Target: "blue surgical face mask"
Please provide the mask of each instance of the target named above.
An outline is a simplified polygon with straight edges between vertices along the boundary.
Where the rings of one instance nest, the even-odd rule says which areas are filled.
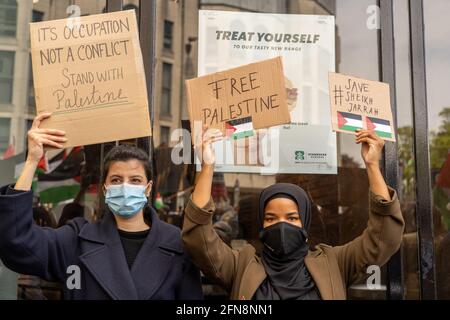
[[[131,217],[135,215],[144,207],[148,200],[145,193],[147,186],[137,185],[133,185],[125,183],[120,185],[111,185],[106,187],[105,202],[113,213],[118,216],[122,217],[127,218]]]

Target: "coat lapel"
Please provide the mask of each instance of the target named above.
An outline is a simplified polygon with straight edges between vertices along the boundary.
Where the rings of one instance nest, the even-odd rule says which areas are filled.
[[[106,292],[109,294],[112,299],[120,299],[127,300],[138,299],[138,294],[129,270],[115,222],[112,214],[107,212],[99,223],[89,224],[81,231],[79,237],[87,241],[85,248],[89,248],[79,257],[81,261]]]
[[[140,299],[150,299],[161,285],[164,281],[170,271],[171,261],[178,255],[184,254],[180,238],[166,238],[162,229],[163,226],[156,213],[151,207],[152,219],[152,223],[150,232],[138,254],[131,270],[131,274],[137,289]]]
[[[341,276],[338,268],[333,263],[329,262],[326,254],[321,250],[314,251],[310,251],[305,259],[305,264],[316,285],[316,286],[320,293],[322,300],[345,299],[346,297],[344,285],[341,280]],[[249,262],[244,271],[238,292],[238,296],[233,295],[233,299],[246,300],[251,299],[259,287],[267,276],[259,256]]]
[[[251,300],[256,291],[263,282],[267,275],[263,266],[261,262],[254,259],[252,259],[249,263],[245,269],[242,278],[246,281],[241,281],[241,283],[238,294],[238,300]]]
[[[315,283],[318,290],[319,290],[322,300],[333,300],[335,297],[333,285],[331,275],[326,257],[322,254],[317,256],[313,252],[309,252],[308,256],[305,259],[305,264]]]

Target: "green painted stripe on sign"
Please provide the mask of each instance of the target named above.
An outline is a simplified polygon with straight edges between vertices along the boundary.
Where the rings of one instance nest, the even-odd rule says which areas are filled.
[[[352,132],[357,132],[355,131],[363,129],[361,127],[349,126],[345,125],[340,128],[338,129],[347,131]]]
[[[392,134],[387,132],[379,131],[375,131],[375,132],[379,137],[384,138],[392,138]]]
[[[254,131],[243,131],[245,132],[241,132],[233,134],[233,136],[232,136],[234,140],[242,139],[245,138],[250,137],[254,135]]]

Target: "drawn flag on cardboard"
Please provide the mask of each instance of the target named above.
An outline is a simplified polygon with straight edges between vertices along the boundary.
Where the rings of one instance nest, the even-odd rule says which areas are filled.
[[[392,139],[391,125],[390,122],[391,121],[370,117],[366,117],[367,129],[375,131],[375,132],[379,137]]]
[[[234,140],[242,139],[245,138],[250,137],[254,135],[254,130],[252,121],[252,117],[247,117],[245,118],[229,121],[226,123],[226,127],[227,133],[231,133],[228,135]]]
[[[340,130],[348,131],[352,132],[356,132],[356,130],[359,130],[363,128],[363,124],[362,117],[359,115],[349,113],[341,112],[337,112],[338,122],[338,126]]]

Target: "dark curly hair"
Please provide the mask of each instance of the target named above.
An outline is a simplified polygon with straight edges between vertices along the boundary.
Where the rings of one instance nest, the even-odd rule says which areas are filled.
[[[111,164],[118,161],[122,161],[137,160],[141,162],[144,168],[146,176],[148,181],[152,181],[152,175],[149,156],[141,149],[133,146],[124,145],[120,145],[111,149],[107,154],[104,159],[104,163],[102,175],[102,184],[106,183],[106,178],[108,174]]]

